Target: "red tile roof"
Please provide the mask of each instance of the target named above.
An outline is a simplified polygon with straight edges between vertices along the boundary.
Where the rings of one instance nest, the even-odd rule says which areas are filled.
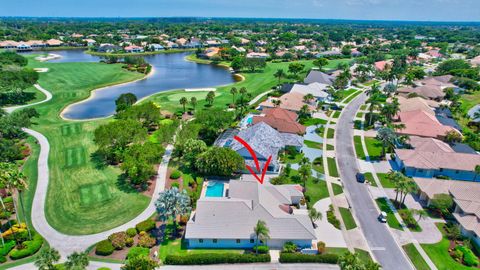
[[[428,113],[420,109],[421,110],[417,110],[405,112],[400,112],[398,115],[400,120],[406,127],[402,129],[397,129],[397,133],[408,135],[414,135],[424,137],[443,138],[447,132],[452,131],[458,131],[450,126],[446,126],[442,124],[437,120],[435,116]]]
[[[253,116],[253,125],[260,122],[264,122],[273,128],[280,132],[285,133],[304,134],[306,130],[305,126],[302,125],[296,122],[298,115],[294,112],[279,108],[266,108],[262,111],[265,113],[265,116]]]

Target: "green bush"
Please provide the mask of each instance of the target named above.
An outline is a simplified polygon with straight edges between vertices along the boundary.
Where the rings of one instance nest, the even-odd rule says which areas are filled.
[[[153,247],[156,243],[156,239],[152,237],[146,232],[141,231],[139,235],[138,244],[139,246],[149,248]]]
[[[338,255],[334,254],[323,254],[313,255],[297,253],[289,253],[281,252],[280,254],[279,261],[282,263],[319,263],[336,264],[338,260]]]
[[[99,242],[98,242],[95,249],[95,254],[103,256],[107,256],[112,254],[115,248],[109,240],[104,240]]]
[[[127,234],[124,232],[116,232],[118,233],[114,233],[109,236],[108,239],[111,243],[114,248],[118,250],[120,250],[124,248],[126,244]]]
[[[130,237],[126,239],[125,243],[127,247],[129,247],[133,246],[134,242],[134,239]]]
[[[292,253],[296,252],[297,249],[297,245],[295,243],[288,241],[290,242],[286,242],[283,247],[282,252],[288,253]]]
[[[149,219],[146,220],[141,222],[136,225],[136,228],[138,232],[142,232],[143,231],[148,232],[155,228],[155,222],[153,220]]]
[[[127,259],[136,258],[134,257],[143,256],[148,256],[150,252],[151,251],[147,248],[141,247],[134,247],[130,249],[127,255]]]
[[[170,178],[173,179],[177,179],[181,177],[182,173],[180,171],[176,170],[175,170],[171,173]]]
[[[179,183],[175,182],[171,184],[171,188],[175,188],[179,189],[180,187]]]
[[[468,248],[464,246],[457,246],[456,249],[460,250],[463,254],[463,261],[466,266],[478,266],[479,262],[478,258],[476,256],[471,249]]]
[[[214,253],[204,253],[202,254],[173,255],[167,255],[165,260],[165,264],[170,265],[197,265],[220,264],[250,263],[265,262],[270,262],[271,258],[269,254],[261,254],[257,255],[253,254],[223,253],[224,254]]]
[[[12,241],[8,241],[4,243],[6,244],[1,247],[0,248],[0,256],[6,256],[15,246],[15,242],[14,240],[10,240]]]
[[[258,254],[267,254],[269,251],[269,247],[264,245],[263,245],[256,247],[258,246],[253,247],[253,251],[256,253],[258,249]]]
[[[5,263],[7,260],[8,259],[4,256],[0,256],[0,263]]]
[[[43,239],[40,234],[35,234],[32,240],[27,241],[23,242],[24,249],[14,249],[9,253],[10,259],[15,260],[27,257],[32,255],[36,253],[41,247],[43,243]]]
[[[332,224],[335,228],[340,229],[340,221],[336,218],[335,213],[333,207],[333,205],[331,205],[330,204],[329,209],[327,212],[327,218],[328,222]]]
[[[126,234],[130,237],[132,237],[136,236],[137,232],[136,228],[130,228],[126,230]]]

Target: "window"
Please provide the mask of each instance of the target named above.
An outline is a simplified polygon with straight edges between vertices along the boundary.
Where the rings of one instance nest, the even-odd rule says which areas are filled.
[[[423,173],[423,169],[419,169],[418,171],[419,173]]]
[[[240,239],[236,239],[236,243],[239,244],[240,244]]]
[[[213,239],[212,241],[213,243],[217,243],[217,239]]]
[[[250,239],[250,243],[254,243],[254,239]]]
[[[461,171],[458,170],[456,170],[455,173],[457,174]]]
[[[203,239],[199,239],[199,241],[198,239],[199,243],[203,243]]]
[[[443,172],[443,168],[439,168],[441,169],[438,171]]]

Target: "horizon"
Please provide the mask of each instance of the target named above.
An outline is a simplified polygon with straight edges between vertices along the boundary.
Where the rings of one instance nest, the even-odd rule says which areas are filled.
[[[444,22],[480,22],[480,1],[472,0],[345,0],[299,0],[295,1],[281,0],[245,0],[240,3],[223,0],[178,0],[172,3],[165,0],[137,0],[133,6],[129,0],[106,0],[99,2],[92,0],[84,0],[80,2],[74,2],[70,0],[46,0],[40,3],[32,0],[20,0],[13,2],[3,3],[0,17],[68,18],[171,18],[183,17],[222,18],[295,19],[382,21]]]

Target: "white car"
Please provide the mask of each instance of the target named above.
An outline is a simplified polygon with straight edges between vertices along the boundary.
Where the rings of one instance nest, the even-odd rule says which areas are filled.
[[[382,211],[378,217],[378,220],[383,223],[386,223],[387,221],[387,213],[383,211]]]

